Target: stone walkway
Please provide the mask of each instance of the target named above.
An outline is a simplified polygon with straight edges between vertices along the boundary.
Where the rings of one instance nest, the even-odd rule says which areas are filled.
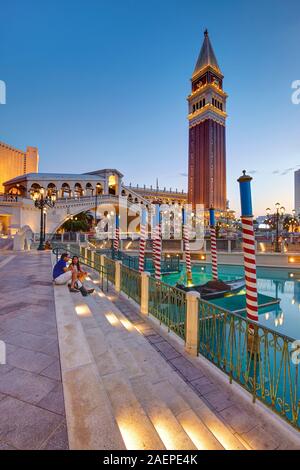
[[[220,449],[300,449],[300,438],[289,427],[245,397],[238,386],[230,385],[227,378],[209,364],[199,358],[192,358],[185,353],[182,341],[170,334],[154,320],[141,314],[135,303],[110,288],[108,293],[100,291],[96,272],[91,271],[90,287],[96,287],[94,295],[84,298],[79,293],[70,294],[65,286],[52,286],[50,253],[36,252],[15,254],[11,252],[0,256],[0,279],[2,287],[0,297],[0,340],[5,341],[7,349],[7,365],[0,365],[0,449]]]
[[[0,264],[0,280],[1,284],[0,299],[0,339],[6,343],[6,365],[0,365],[0,449],[68,449],[68,444],[61,377],[53,289],[51,278],[51,265],[49,253],[43,253],[35,252],[14,254],[10,252],[5,255],[1,253]]]

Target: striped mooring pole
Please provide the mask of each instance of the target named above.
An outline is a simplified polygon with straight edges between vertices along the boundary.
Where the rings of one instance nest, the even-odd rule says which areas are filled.
[[[218,266],[217,253],[216,232],[215,216],[215,212],[214,208],[211,207],[209,210],[210,224],[210,231],[211,249],[212,269],[212,275],[214,280],[218,280]]]
[[[258,321],[258,301],[257,288],[256,265],[255,244],[255,240],[253,224],[252,201],[251,194],[251,183],[252,177],[246,174],[245,169],[242,176],[238,180],[240,187],[241,214],[243,241],[244,262],[246,289],[246,302],[247,318],[253,321]],[[253,329],[252,324],[249,329]]]
[[[139,271],[140,273],[144,271],[145,254],[146,242],[146,232],[147,216],[147,212],[145,208],[142,208],[141,216],[140,229],[139,253]]]
[[[160,207],[158,204],[155,209],[155,227],[153,245],[153,255],[154,261],[155,275],[155,279],[160,280],[161,278],[161,263],[162,243],[161,236],[160,215]]]
[[[116,253],[119,251],[119,240],[120,236],[119,225],[119,216],[120,215],[116,214],[115,219],[115,231],[113,243],[113,248]]]
[[[187,214],[185,209],[182,209],[182,214],[183,234],[183,240],[185,256],[186,265],[187,283],[190,284],[192,283],[192,278],[191,257],[190,253],[189,234],[189,228],[187,222]]]

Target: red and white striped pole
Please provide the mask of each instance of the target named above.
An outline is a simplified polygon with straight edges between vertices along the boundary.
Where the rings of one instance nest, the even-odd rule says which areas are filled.
[[[113,242],[114,253],[118,253],[119,249],[119,241],[120,237],[119,224],[119,218],[118,214],[116,214],[115,219],[115,234]]]
[[[146,242],[146,232],[147,216],[146,209],[142,208],[141,220],[140,227],[140,232],[139,253],[139,271],[140,273],[144,271],[145,254]]]
[[[187,283],[190,284],[192,283],[192,277],[191,256],[190,252],[189,235],[189,228],[187,222],[187,215],[185,209],[183,209],[182,212],[183,233],[183,240],[185,256],[186,268],[187,279]]]
[[[158,205],[156,206],[155,219],[155,227],[153,245],[153,257],[154,259],[155,277],[158,280],[162,279],[161,278],[161,265],[162,243],[161,236],[160,215],[160,206]]]
[[[244,170],[242,175],[238,180],[240,187],[241,211],[241,215],[243,239],[244,265],[245,272],[246,292],[246,302],[247,318],[253,321],[258,321],[258,299],[257,288],[256,265],[255,244],[255,240],[253,224],[252,201],[251,196],[251,183],[252,177],[248,176]]]
[[[210,216],[210,233],[211,249],[212,269],[212,276],[214,280],[218,280],[218,269],[217,250],[216,233],[215,216],[215,212],[214,208],[210,208],[209,210]]]

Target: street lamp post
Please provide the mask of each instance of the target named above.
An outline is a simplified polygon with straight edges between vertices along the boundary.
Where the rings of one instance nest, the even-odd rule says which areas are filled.
[[[284,215],[285,209],[282,205],[280,208],[280,203],[276,203],[275,206],[276,212],[270,216],[271,209],[269,208],[266,209],[268,220],[267,220],[269,224],[275,225],[276,234],[275,235],[275,246],[274,250],[276,253],[280,253],[281,251],[279,244],[279,226],[280,218]]]
[[[290,219],[289,218],[288,223],[291,227],[292,231],[292,242],[294,245],[294,231],[297,226],[298,226],[298,222],[295,209],[292,210],[292,215]]]
[[[35,207],[40,210],[40,240],[38,250],[44,250],[45,248],[44,244],[45,240],[44,226],[45,218],[44,210],[48,207],[53,208],[55,204],[56,199],[56,195],[54,193],[50,195],[52,196],[44,195],[46,190],[42,187],[32,192],[31,196],[34,202]]]
[[[98,192],[100,187],[101,187],[100,183],[98,183],[96,184],[95,197],[95,208],[94,225],[96,229],[97,223],[97,210],[98,196]]]

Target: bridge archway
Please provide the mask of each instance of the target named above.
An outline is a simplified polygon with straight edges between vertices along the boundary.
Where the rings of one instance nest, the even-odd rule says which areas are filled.
[[[71,191],[70,187],[68,183],[63,183],[61,187],[61,194],[62,198],[69,197],[71,196]]]

